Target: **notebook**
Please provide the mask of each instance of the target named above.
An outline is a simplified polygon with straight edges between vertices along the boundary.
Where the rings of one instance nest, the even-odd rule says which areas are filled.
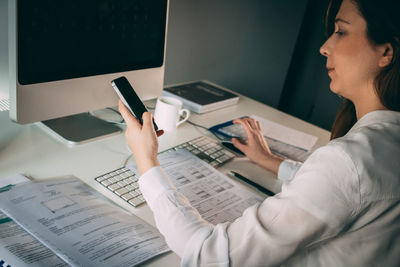
[[[182,101],[184,107],[198,114],[207,112],[211,111],[232,105],[236,104],[239,100],[239,96],[218,85],[212,83],[208,81],[204,80],[205,81],[200,81],[185,83],[177,85],[164,88],[163,93],[164,96],[169,96],[174,97]]]

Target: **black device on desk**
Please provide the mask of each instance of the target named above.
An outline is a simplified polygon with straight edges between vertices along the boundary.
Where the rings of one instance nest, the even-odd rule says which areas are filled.
[[[242,151],[235,147],[231,140],[227,140],[219,142],[226,148],[242,156],[246,156],[245,155]]]
[[[142,117],[143,113],[148,111],[138,96],[129,82],[126,77],[123,76],[114,80],[110,82],[112,86],[124,104],[139,121],[141,125],[143,124]],[[156,131],[158,130],[158,126],[156,124],[153,119],[153,124]]]

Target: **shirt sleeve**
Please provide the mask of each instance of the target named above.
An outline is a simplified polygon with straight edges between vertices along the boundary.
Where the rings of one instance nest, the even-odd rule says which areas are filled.
[[[302,163],[300,162],[295,161],[287,159],[280,164],[278,171],[278,179],[284,181],[284,182],[288,182],[292,180],[302,165]]]
[[[354,175],[354,170],[346,157],[334,149],[330,148],[322,148],[313,153],[300,170],[292,182],[284,185],[281,193],[247,209],[242,216],[231,223],[219,224],[215,226],[205,221],[184,196],[176,190],[161,167],[154,167],[143,175],[139,181],[140,187],[144,196],[153,212],[157,226],[166,239],[169,247],[182,258],[182,266],[269,266],[278,265],[286,261],[304,248],[311,246],[338,235],[352,218],[354,203],[354,194],[357,188],[352,182]]]

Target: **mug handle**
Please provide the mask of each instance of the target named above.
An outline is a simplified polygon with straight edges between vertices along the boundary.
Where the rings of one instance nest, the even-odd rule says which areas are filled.
[[[181,120],[176,123],[176,125],[177,127],[184,122],[187,121],[190,115],[190,111],[187,109],[182,109],[180,110],[179,111],[179,116],[182,116],[184,112],[185,113],[186,113],[185,117]]]

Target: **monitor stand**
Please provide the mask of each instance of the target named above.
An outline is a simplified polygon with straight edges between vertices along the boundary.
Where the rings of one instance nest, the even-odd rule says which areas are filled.
[[[121,128],[91,115],[88,113],[81,113],[79,114],[73,115],[60,118],[43,121],[41,123],[44,130],[54,137],[60,140],[70,146],[74,146],[117,134],[123,131]]]

